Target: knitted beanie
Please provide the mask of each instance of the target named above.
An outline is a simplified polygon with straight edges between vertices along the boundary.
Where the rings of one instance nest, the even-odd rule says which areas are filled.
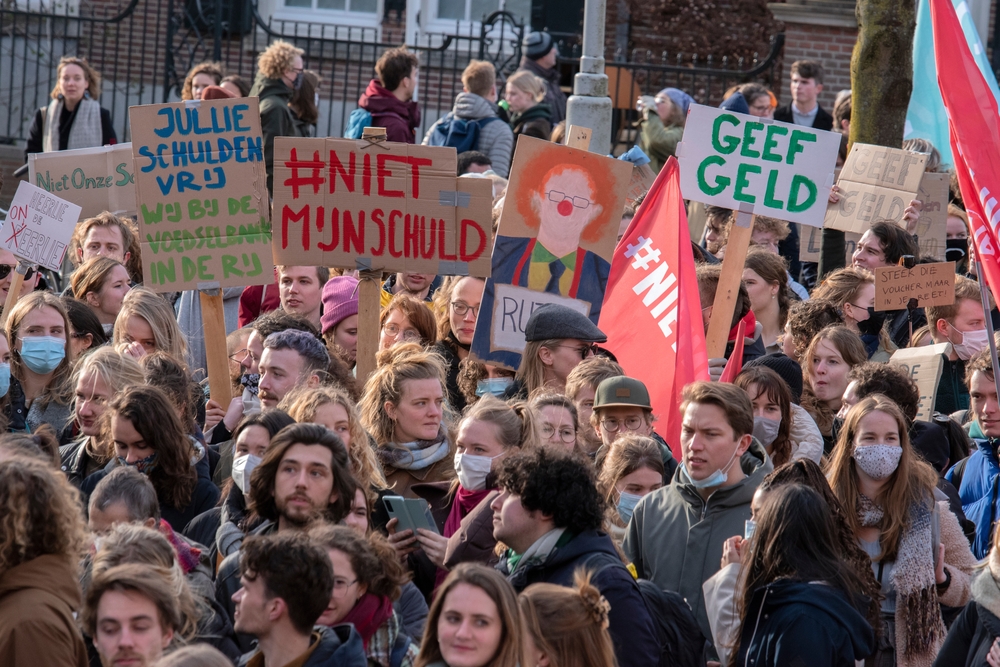
[[[359,309],[359,299],[357,291],[358,279],[351,276],[338,276],[330,279],[324,287],[322,295],[323,313],[321,317],[322,332],[325,334],[349,316],[357,314]]]

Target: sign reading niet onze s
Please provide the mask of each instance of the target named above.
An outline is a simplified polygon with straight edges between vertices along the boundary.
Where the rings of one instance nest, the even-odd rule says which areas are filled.
[[[839,134],[693,104],[687,118],[682,141],[677,151],[681,169],[681,187],[684,198],[733,209],[750,205],[754,213],[814,226],[822,226],[841,139]]]

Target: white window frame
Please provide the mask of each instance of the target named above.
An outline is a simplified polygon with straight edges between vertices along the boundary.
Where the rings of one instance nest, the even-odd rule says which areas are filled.
[[[297,21],[323,25],[327,29],[323,31],[318,30],[309,37],[327,36],[331,38],[347,39],[349,28],[365,28],[374,29],[375,33],[368,33],[376,43],[381,41],[384,0],[377,0],[376,11],[372,13],[299,7],[287,7],[284,0],[259,0],[258,10],[263,18],[269,16],[275,21]],[[338,30],[330,31],[329,26],[346,28],[343,34]],[[352,0],[345,0],[347,7]],[[317,0],[312,0],[314,6]]]

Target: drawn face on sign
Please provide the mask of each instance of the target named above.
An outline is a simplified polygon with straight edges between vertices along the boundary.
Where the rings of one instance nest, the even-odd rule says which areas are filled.
[[[543,183],[541,190],[532,193],[532,203],[540,221],[540,236],[561,240],[563,245],[578,245],[582,232],[602,211],[601,205],[595,201],[595,190],[588,172],[576,167],[557,167],[550,171]]]

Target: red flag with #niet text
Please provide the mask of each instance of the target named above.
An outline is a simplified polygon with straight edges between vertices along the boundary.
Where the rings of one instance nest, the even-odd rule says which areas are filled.
[[[994,295],[1000,294],[1000,262],[997,227],[1000,221],[1000,113],[996,100],[971,54],[952,0],[930,0],[938,81],[950,122],[950,139],[955,167],[970,223],[976,253],[982,264],[987,283]]]
[[[658,175],[625,234],[615,249],[598,327],[609,336],[606,347],[614,353],[627,374],[642,381],[648,389],[654,414],[658,419],[656,429],[669,445],[676,459],[680,460],[681,415],[679,411],[683,387],[691,382],[710,379],[701,306],[689,231],[680,187],[678,162],[672,156]]]

